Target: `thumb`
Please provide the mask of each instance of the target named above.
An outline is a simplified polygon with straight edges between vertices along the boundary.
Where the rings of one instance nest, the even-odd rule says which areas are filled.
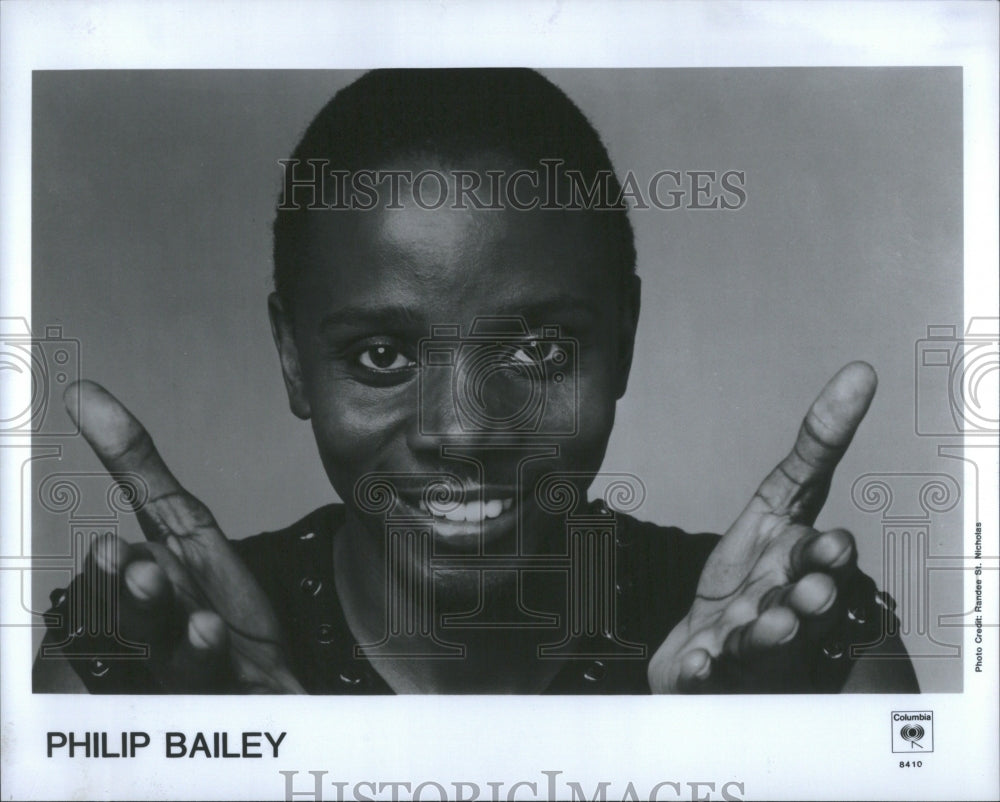
[[[821,391],[804,418],[791,451],[763,481],[738,520],[737,524],[745,524],[763,515],[769,514],[787,517],[791,522],[811,526],[818,515],[826,498],[835,468],[846,451],[874,396],[877,384],[877,374],[867,362],[856,361],[841,368]]]

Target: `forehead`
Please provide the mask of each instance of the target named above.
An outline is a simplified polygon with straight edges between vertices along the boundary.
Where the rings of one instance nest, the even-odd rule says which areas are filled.
[[[449,202],[437,209],[422,208],[403,192],[400,197],[401,208],[387,208],[381,203],[369,211],[330,210],[309,213],[297,301],[315,305],[390,305],[408,308],[434,323],[488,314],[518,314],[518,310],[555,296],[600,310],[611,305],[622,268],[615,261],[615,254],[590,213],[570,210],[462,209]],[[432,200],[436,195],[436,186],[427,190]]]

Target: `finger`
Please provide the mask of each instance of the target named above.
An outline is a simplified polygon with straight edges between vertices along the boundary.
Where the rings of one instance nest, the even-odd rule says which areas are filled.
[[[223,691],[229,673],[227,657],[228,631],[225,622],[216,614],[207,610],[193,612],[188,618],[184,636],[177,645],[169,663],[161,672],[161,681],[167,686],[180,691],[192,693],[210,693]]]
[[[147,431],[131,413],[111,394],[98,384],[88,381],[78,381],[69,386],[65,394],[67,410],[106,469],[112,474],[136,474],[141,478],[148,493],[138,494],[138,501],[148,494],[148,500],[154,500],[184,491],[182,487],[164,463]],[[159,532],[145,532],[152,539],[158,539]]]
[[[832,577],[822,573],[811,573],[796,582],[774,588],[761,599],[760,606],[761,613],[781,607],[787,608],[800,617],[814,618],[825,614],[834,606],[837,599],[837,588]]]
[[[675,682],[676,688],[679,692],[687,694],[705,692],[709,690],[712,673],[712,658],[708,651],[698,648],[688,652],[681,657],[679,661],[678,675]]]
[[[250,624],[256,611],[246,609],[239,598],[239,589],[256,589],[255,580],[243,564],[236,558],[207,507],[182,487],[166,466],[147,432],[133,415],[111,394],[95,382],[79,381],[70,386],[66,393],[68,410],[79,409],[81,431],[103,464],[114,477],[138,476],[144,484],[146,493],[132,493],[133,505],[144,533],[151,542],[164,544],[194,577],[196,586],[204,591],[204,601],[240,629]]]
[[[174,636],[176,619],[171,588],[165,573],[141,552],[121,539],[109,534],[93,543],[84,568],[83,581],[79,585],[82,595],[77,601],[82,602],[80,622],[91,634],[100,637],[101,633],[111,635],[116,642],[125,647],[145,646],[149,660],[163,659],[170,649],[165,647]]]
[[[280,641],[280,624],[268,600],[252,573],[237,555],[205,505],[181,487],[162,460],[146,430],[116,398],[94,382],[75,382],[67,391],[68,407],[80,409],[78,425],[99,458],[123,488],[133,491],[134,507],[150,546],[161,544],[176,558],[175,563],[179,576],[172,586],[184,589],[183,604],[189,610],[199,605],[218,614],[228,627],[229,653],[240,657],[242,669],[258,687],[302,691],[284,662]],[[138,476],[148,492],[148,500],[135,493],[123,475]],[[185,573],[191,578],[186,588],[180,578]]]
[[[857,551],[855,539],[851,533],[843,529],[834,529],[824,532],[814,532],[801,538],[793,545],[790,557],[790,575],[794,578],[799,578],[810,572],[821,571],[829,574],[839,581],[845,579],[857,569]]]
[[[88,381],[78,381],[66,390],[65,399],[72,418],[79,410],[79,419],[75,421],[95,453],[112,476],[117,479],[136,513],[145,536],[152,542],[168,542],[171,535],[184,536],[196,534],[208,539],[223,538],[210,512],[198,499],[186,492],[164,463],[149,434],[136,418],[111,394],[98,384]],[[134,477],[138,477],[143,486],[139,492],[133,485]]]
[[[206,596],[193,580],[191,573],[171,550],[162,544],[150,542],[133,545],[133,549],[145,556],[146,559],[153,560],[166,576],[174,597],[184,612],[185,617],[196,610],[205,609],[209,602]]]
[[[810,573],[794,584],[788,596],[788,606],[801,620],[801,637],[807,641],[814,642],[824,638],[835,626],[842,616],[842,607],[837,585],[829,575],[821,573]]]
[[[799,692],[803,684],[803,654],[802,623],[789,607],[774,607],[762,613],[759,617],[730,633],[714,669],[722,682],[723,676],[727,691],[779,693]]]
[[[142,634],[149,641],[150,649],[147,665],[156,686],[160,691],[196,693],[215,692],[222,689],[225,676],[227,633],[226,625],[217,614],[205,610],[197,611],[188,616],[172,605],[168,606],[160,604],[157,609],[144,608],[141,612],[148,613],[143,619],[133,615],[133,620],[145,624]],[[129,565],[126,574],[132,586],[141,587],[140,594],[147,588],[142,585],[167,584],[165,572],[154,563],[147,561],[139,561]]]
[[[136,549],[120,538],[109,533],[93,541],[83,571],[88,605],[84,613],[95,620],[100,617],[114,623],[114,631],[127,637],[142,633],[143,626],[128,626],[145,617],[150,617],[146,613],[165,604],[170,594],[169,584],[164,574],[154,564],[142,559]]]
[[[724,656],[739,661],[754,657],[765,651],[785,645],[794,639],[799,629],[799,621],[793,611],[786,607],[778,606],[766,610],[753,620],[732,629],[728,634],[724,642],[722,652]]]
[[[763,481],[744,513],[755,517],[767,513],[785,516],[797,523],[812,525],[826,497],[834,469],[849,445],[874,396],[877,380],[874,369],[865,362],[852,362],[840,370],[823,389],[806,414],[791,452]]]
[[[76,634],[96,637],[109,632],[121,634],[121,574],[128,559],[128,544],[109,533],[92,540],[78,581],[73,583],[70,610]]]
[[[155,608],[161,600],[167,598],[170,591],[169,579],[164,571],[153,560],[137,559],[130,562],[126,567],[124,573],[124,584],[132,599],[140,606],[147,608]]]
[[[829,632],[840,613],[838,588],[832,577],[823,573],[810,573],[793,583],[775,587],[761,598],[760,605],[761,613],[779,608],[786,608],[799,618],[801,630],[800,636],[808,640],[816,640]]]

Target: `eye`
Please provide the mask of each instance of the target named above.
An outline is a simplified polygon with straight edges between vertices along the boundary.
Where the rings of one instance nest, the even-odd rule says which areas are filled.
[[[359,364],[368,370],[376,372],[387,372],[400,370],[415,366],[416,363],[407,358],[399,349],[390,344],[381,343],[368,346],[358,353],[356,358]]]
[[[511,361],[524,364],[538,364],[549,362],[560,364],[564,363],[567,357],[565,349],[556,341],[540,341],[532,340],[511,351]]]

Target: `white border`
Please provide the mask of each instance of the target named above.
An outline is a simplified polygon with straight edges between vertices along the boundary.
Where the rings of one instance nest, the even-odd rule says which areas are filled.
[[[82,797],[125,798],[280,798],[284,788],[277,770],[329,770],[326,780],[439,781],[537,781],[544,789],[542,770],[558,769],[590,791],[599,780],[614,780],[608,797],[622,793],[631,779],[641,797],[658,781],[687,782],[714,781],[743,780],[746,798],[998,798],[997,635],[989,639],[987,657],[993,679],[968,675],[963,695],[706,699],[431,697],[376,699],[115,698],[32,696],[23,668],[32,660],[29,629],[1,629],[2,799]],[[0,235],[3,316],[30,316],[30,201],[31,70],[146,68],[351,68],[398,65],[677,66],[961,65],[965,72],[964,102],[966,315],[997,316],[998,124],[997,5],[987,2],[784,3],[420,3],[400,2],[214,2],[5,2],[0,8]],[[165,761],[150,754],[134,761],[45,760],[45,729],[127,729],[126,722],[157,737],[157,730],[288,730],[283,759],[246,765],[246,761]],[[889,710],[935,710],[935,751],[921,770],[899,770],[889,749]],[[17,491],[2,493],[2,556],[20,527]],[[982,494],[984,532],[997,550],[997,498],[989,491]],[[0,571],[1,605],[21,596],[14,571]],[[17,486],[10,449],[1,449],[3,491]],[[980,467],[980,488],[997,487],[995,458]],[[994,605],[999,595],[995,572],[987,572],[985,592]]]

